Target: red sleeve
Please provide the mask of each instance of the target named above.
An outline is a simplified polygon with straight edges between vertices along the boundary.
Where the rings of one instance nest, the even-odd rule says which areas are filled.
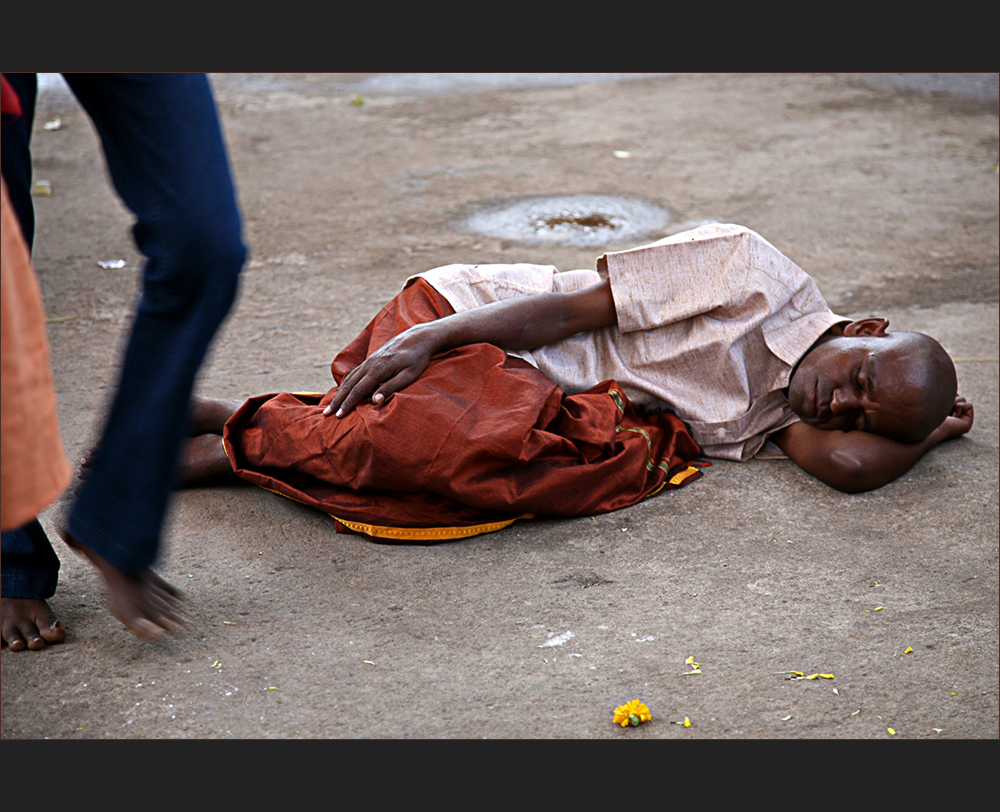
[[[0,74],[0,112],[17,116],[22,115],[22,110],[19,99],[13,88],[2,74]]]

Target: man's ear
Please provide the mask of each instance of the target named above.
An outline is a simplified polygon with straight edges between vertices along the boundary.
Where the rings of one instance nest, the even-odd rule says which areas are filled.
[[[844,327],[843,335],[848,337],[865,336],[876,336],[881,337],[886,335],[889,323],[888,319],[880,317],[870,317],[851,322]]]

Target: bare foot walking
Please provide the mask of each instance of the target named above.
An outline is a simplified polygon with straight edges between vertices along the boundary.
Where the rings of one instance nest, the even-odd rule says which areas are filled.
[[[184,629],[184,621],[180,611],[182,599],[181,593],[149,569],[136,574],[124,572],[98,556],[64,530],[60,532],[65,542],[77,553],[91,562],[98,570],[104,579],[112,613],[134,634],[142,639],[153,642],[169,634],[175,634]]]

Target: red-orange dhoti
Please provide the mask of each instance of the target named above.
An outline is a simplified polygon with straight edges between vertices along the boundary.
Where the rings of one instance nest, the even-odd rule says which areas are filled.
[[[282,393],[253,397],[225,424],[224,446],[235,471],[243,479],[329,513],[342,527],[384,540],[428,542],[457,538],[504,527],[519,518],[596,515],[629,506],[665,487],[675,487],[701,475],[691,463],[701,452],[682,422],[672,414],[641,416],[614,381],[604,382],[584,392],[570,396],[530,364],[491,344],[473,344],[436,355],[418,380],[378,405],[363,403],[343,418],[322,415],[322,409],[334,398],[336,387],[324,395]],[[408,327],[453,313],[445,298],[421,278],[410,282],[331,363],[337,384],[366,357]]]

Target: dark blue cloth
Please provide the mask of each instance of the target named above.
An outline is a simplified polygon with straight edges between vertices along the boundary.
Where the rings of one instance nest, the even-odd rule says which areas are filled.
[[[135,216],[133,234],[137,247],[145,256],[141,295],[121,365],[116,390],[92,464],[68,515],[67,529],[78,540],[114,566],[137,573],[155,561],[187,419],[194,379],[215,333],[234,302],[246,254],[238,205],[215,103],[207,77],[202,74],[68,74],[64,78],[96,127],[114,188]],[[8,127],[3,128],[2,158],[5,181],[9,165],[31,165],[27,138],[12,130],[8,154]],[[34,80],[6,74],[16,90]],[[8,537],[3,535],[3,569],[6,580]],[[37,540],[37,531],[16,531]]]
[[[14,598],[37,598],[46,599],[55,594],[60,563],[40,523],[35,520],[21,529],[2,532],[2,567],[0,571],[0,596]]]

